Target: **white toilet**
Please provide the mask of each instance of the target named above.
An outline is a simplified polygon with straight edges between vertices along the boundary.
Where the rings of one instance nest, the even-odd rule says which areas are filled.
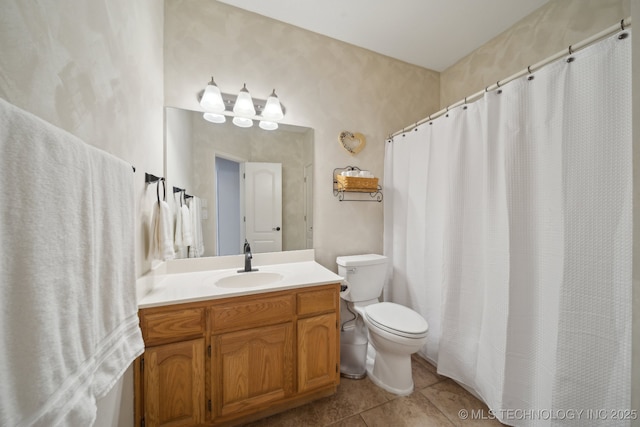
[[[383,289],[387,268],[387,257],[375,254],[337,257],[338,274],[346,279],[347,290],[340,294],[348,305],[363,318],[369,333],[369,350],[367,360],[367,373],[372,381],[381,388],[398,395],[407,395],[413,392],[414,386],[411,367],[411,354],[416,352],[425,345],[428,328],[428,323],[420,314],[399,304],[377,301]]]

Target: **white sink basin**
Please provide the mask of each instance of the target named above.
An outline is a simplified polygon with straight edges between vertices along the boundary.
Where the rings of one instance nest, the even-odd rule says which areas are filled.
[[[245,288],[270,285],[280,281],[285,277],[281,274],[276,272],[265,272],[255,271],[257,272],[237,273],[238,274],[223,277],[215,281],[215,286],[226,288]]]

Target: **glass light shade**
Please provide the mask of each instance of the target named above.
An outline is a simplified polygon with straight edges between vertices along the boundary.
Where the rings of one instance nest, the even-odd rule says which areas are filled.
[[[233,110],[234,113],[238,115],[247,117],[251,117],[256,115],[256,113],[252,98],[249,92],[246,87],[245,83],[243,87],[237,97]]]
[[[279,100],[276,94],[274,89],[271,95],[267,98],[266,103],[264,109],[262,113],[262,117],[269,121],[276,121],[281,120],[284,116]]]
[[[212,76],[211,81],[206,87],[203,95],[200,101],[200,104],[205,111],[209,112],[220,113],[225,111],[225,105],[221,93],[219,89],[215,83]]]
[[[253,120],[248,118],[241,117],[235,116],[232,121],[234,125],[244,128],[248,128],[253,126]]]
[[[206,112],[206,113],[203,114],[203,118],[208,121],[214,123],[224,123],[226,122],[226,118],[224,115],[220,114]]]
[[[269,121],[264,121],[264,120],[259,122],[259,127],[264,130],[276,130],[278,127],[278,123]]]

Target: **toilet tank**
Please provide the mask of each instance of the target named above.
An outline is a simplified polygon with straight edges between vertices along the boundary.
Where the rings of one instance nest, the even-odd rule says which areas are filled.
[[[347,280],[349,288],[349,292],[343,298],[350,301],[358,302],[376,299],[380,296],[385,282],[388,257],[375,254],[366,254],[364,255],[358,255],[337,257],[336,261],[338,265],[338,274]]]

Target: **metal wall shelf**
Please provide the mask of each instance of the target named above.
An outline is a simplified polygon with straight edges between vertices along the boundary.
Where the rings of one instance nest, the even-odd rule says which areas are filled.
[[[361,171],[360,167],[352,166],[345,166],[347,167],[334,169],[332,177],[333,181],[333,195],[338,198],[339,201],[373,202],[382,202],[383,198],[382,189],[380,185],[377,185],[377,189],[374,191],[370,189],[345,189],[341,183],[337,180],[337,176],[341,174],[344,171]],[[367,195],[369,198],[363,197]],[[357,195],[364,195],[361,197]]]

